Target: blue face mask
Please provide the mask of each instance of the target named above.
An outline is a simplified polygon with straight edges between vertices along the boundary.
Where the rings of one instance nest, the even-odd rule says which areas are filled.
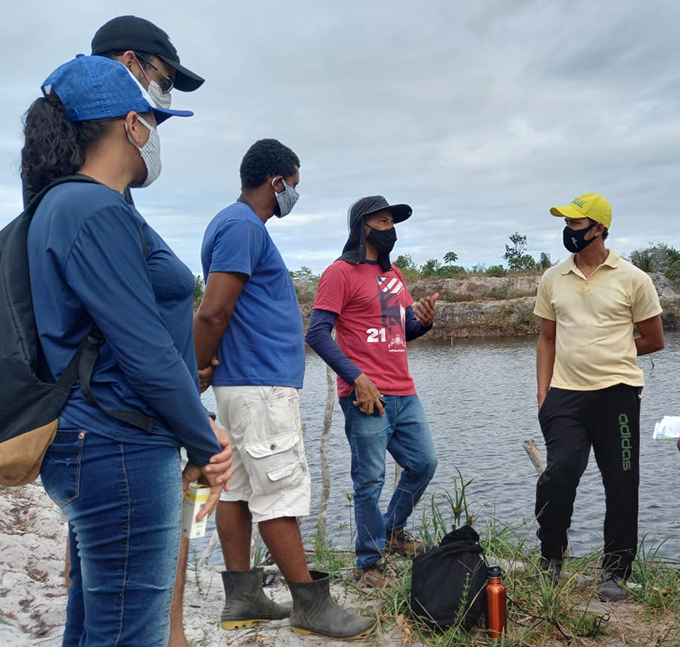
[[[299,194],[294,187],[287,185],[284,179],[280,178],[284,186],[284,190],[279,193],[275,193],[278,206],[280,212],[275,214],[277,217],[281,218],[289,214],[299,199]],[[272,188],[278,178],[274,178],[272,181]]]

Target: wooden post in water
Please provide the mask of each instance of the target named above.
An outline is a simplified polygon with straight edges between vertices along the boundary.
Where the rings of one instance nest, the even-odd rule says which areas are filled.
[[[330,366],[326,365],[327,394],[320,445],[321,473],[322,488],[319,507],[317,526],[317,535],[325,540],[326,534],[327,511],[331,488],[331,481],[329,469],[329,446],[331,431],[331,426],[333,413],[337,396],[337,387],[335,375]]]
[[[542,474],[546,467],[546,465],[534,440],[528,440],[523,442],[523,447],[528,456],[535,468],[539,476]]]

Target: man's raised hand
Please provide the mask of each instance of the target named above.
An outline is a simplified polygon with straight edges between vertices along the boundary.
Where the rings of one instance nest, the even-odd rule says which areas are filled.
[[[430,296],[422,298],[413,304],[413,310],[414,314],[420,321],[424,327],[430,327],[433,323],[435,312],[435,308],[436,302],[439,297],[439,293],[436,293]]]

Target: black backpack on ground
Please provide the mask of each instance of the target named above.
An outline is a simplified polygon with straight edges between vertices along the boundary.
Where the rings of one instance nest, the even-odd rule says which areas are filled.
[[[0,231],[0,485],[16,486],[32,482],[38,476],[43,458],[56,433],[59,415],[78,379],[82,390],[90,404],[101,409],[90,387],[90,380],[104,337],[94,324],[64,371],[56,381],[43,381],[39,376],[46,368],[36,326],[32,298],[28,257],[28,231],[37,206],[48,191],[55,186],[67,182],[82,182],[97,183],[94,179],[81,175],[71,175],[56,180],[34,197],[23,213]],[[153,420],[137,411],[102,410],[115,418],[148,432],[153,431]],[[144,252],[147,246],[140,230]]]
[[[429,550],[413,559],[411,598],[411,611],[432,628],[444,629],[457,623],[467,629],[474,626],[486,609],[487,566],[483,558],[483,550],[479,543],[479,536],[471,526],[464,526],[447,534],[442,540],[440,546]]]

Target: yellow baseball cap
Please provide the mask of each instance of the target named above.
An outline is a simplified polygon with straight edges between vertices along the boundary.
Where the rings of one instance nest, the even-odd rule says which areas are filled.
[[[550,213],[554,216],[574,219],[589,218],[596,222],[602,223],[609,230],[612,219],[612,209],[610,204],[603,196],[598,194],[589,193],[581,195],[573,200],[568,206],[554,207],[550,208]]]

